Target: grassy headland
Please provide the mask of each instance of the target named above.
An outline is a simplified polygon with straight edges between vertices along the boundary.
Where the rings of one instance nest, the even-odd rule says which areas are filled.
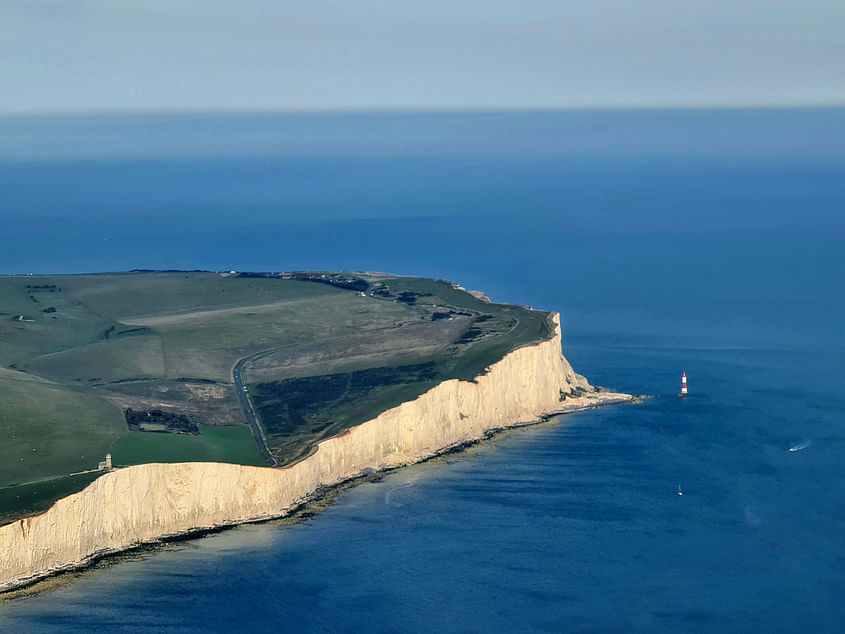
[[[259,447],[281,464],[304,456],[316,442],[369,419],[447,379],[471,380],[514,348],[547,338],[551,333],[547,313],[518,306],[489,303],[445,281],[372,274],[299,273],[295,274],[246,274],[197,272],[137,272],[93,275],[0,277],[0,482],[0,519],[31,512],[88,483],[97,474],[69,475],[94,468],[111,451],[115,465],[202,460],[266,465]],[[237,389],[233,369],[241,360],[241,374]]]

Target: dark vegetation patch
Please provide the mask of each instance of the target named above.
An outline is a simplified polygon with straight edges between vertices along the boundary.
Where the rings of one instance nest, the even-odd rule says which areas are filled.
[[[117,331],[117,325],[111,325],[100,334],[100,339],[105,340],[109,340],[114,336],[119,337],[132,334],[147,334],[153,331],[147,327],[141,327],[129,328]]]
[[[441,311],[435,311],[431,316],[431,321],[437,321],[443,319],[451,318],[457,316],[462,316],[471,317],[475,314],[466,311],[454,310],[451,309],[445,312]],[[494,318],[488,315],[481,315],[474,320],[477,322],[487,321]],[[481,319],[485,317],[489,319]]]
[[[211,273],[212,271],[200,269],[187,270],[177,269],[132,269],[128,272],[133,273]]]
[[[63,289],[55,285],[47,284],[42,285],[26,285],[25,288],[31,291],[46,292],[61,292]]]
[[[275,455],[284,462],[294,460],[306,454],[313,444],[372,418],[403,401],[415,398],[435,385],[442,379],[436,363],[428,363],[391,367],[377,367],[359,371],[289,379],[257,384],[250,388],[251,396]]]
[[[384,286],[377,286],[372,291],[372,296],[382,299],[391,299],[411,306],[415,305],[420,298],[425,297],[435,298],[431,293],[403,290],[399,290],[395,292]],[[452,314],[457,314],[453,312]]]
[[[160,409],[146,410],[135,410],[128,407],[124,412],[125,418],[130,431],[146,431],[176,433],[198,435],[199,431],[198,425],[185,415],[165,411]]]
[[[307,281],[326,284],[338,288],[360,292],[364,292],[369,288],[369,284],[364,280],[350,276],[304,272],[294,272],[286,275],[283,279],[288,279],[302,281]]]
[[[312,282],[326,284],[340,289],[363,292],[369,288],[369,284],[365,280],[349,275],[343,274],[325,273],[306,271],[295,271],[297,272],[282,273],[242,272],[237,274],[240,278],[273,278],[289,280]]]
[[[475,341],[481,338],[483,334],[482,329],[478,327],[472,326],[465,331],[455,342],[459,344],[468,343]]]
[[[122,336],[134,333],[145,332],[145,333],[150,331],[150,329],[145,327],[130,328],[132,329],[123,330],[117,333],[116,332],[117,336]]]

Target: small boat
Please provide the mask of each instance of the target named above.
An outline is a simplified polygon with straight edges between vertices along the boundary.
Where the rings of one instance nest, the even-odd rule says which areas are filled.
[[[679,496],[683,496],[683,492],[681,488],[681,486],[679,483],[678,488],[678,494]]]
[[[795,452],[800,451],[807,448],[812,444],[812,440],[806,440],[794,446],[789,448],[789,452]]]

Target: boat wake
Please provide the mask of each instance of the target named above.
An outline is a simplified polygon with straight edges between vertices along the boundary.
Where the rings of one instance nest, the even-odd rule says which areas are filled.
[[[800,451],[809,447],[813,444],[811,440],[806,440],[789,448],[789,452],[795,452]]]

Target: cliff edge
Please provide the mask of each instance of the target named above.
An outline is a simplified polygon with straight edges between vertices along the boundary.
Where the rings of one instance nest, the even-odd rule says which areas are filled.
[[[451,447],[483,437],[490,430],[530,423],[546,415],[632,399],[630,395],[593,392],[585,378],[575,373],[562,354],[559,316],[554,315],[555,334],[543,342],[513,350],[472,382],[452,380],[441,383],[413,401],[406,402],[334,438],[322,441],[308,457],[283,469],[212,463],[146,464],[119,469],[102,476],[80,492],[57,501],[47,512],[0,527],[0,591],[8,590],[49,575],[83,565],[97,557],[176,534],[282,516],[323,486],[333,485],[366,472],[418,462]]]

